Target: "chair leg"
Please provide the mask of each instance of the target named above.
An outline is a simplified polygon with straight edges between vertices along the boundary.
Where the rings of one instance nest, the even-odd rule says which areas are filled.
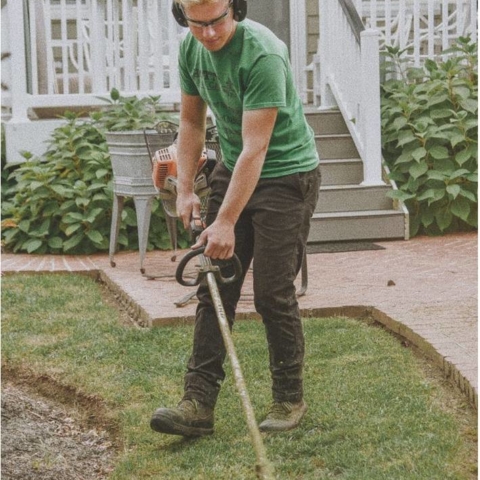
[[[114,194],[113,206],[112,213],[112,219],[110,235],[109,254],[110,266],[115,267],[116,265],[114,259],[114,255],[117,249],[117,243],[121,222],[121,214],[123,210],[124,198],[125,197]]]
[[[140,270],[142,274],[146,272],[143,265],[147,247],[150,222],[153,198],[153,196],[134,196],[134,201],[137,218],[137,223],[139,244],[140,264]]]

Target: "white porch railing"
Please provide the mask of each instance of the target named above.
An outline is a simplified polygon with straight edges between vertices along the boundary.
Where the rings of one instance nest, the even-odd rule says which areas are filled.
[[[360,16],[367,27],[380,30],[380,44],[382,49],[384,45],[395,46],[406,50],[406,54],[411,60],[415,66],[419,66],[425,58],[434,58],[450,47],[458,37],[470,35],[473,41],[477,41],[477,0],[353,0]]]
[[[175,103],[180,99],[178,70],[169,66],[176,65],[179,42],[183,31],[175,22],[170,12],[171,0],[7,0],[12,79],[9,94],[6,98],[12,108],[12,123],[28,121],[28,109],[42,107],[98,105],[104,103],[96,97],[107,94],[113,87],[127,94],[148,95],[162,95],[162,103]]]
[[[379,31],[371,29],[366,30],[351,0],[320,0],[320,28],[319,57],[321,62],[320,69],[320,95],[322,108],[338,107],[342,113],[364,165],[364,185],[383,185],[381,161],[380,94],[379,49]]]

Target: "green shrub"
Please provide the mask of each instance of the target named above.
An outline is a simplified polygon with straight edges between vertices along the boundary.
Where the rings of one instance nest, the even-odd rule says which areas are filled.
[[[103,133],[92,120],[80,120],[76,115],[67,112],[65,116],[66,124],[54,130],[46,153],[41,159],[32,159],[30,154],[25,154],[27,160],[10,174],[8,186],[2,189],[2,236],[4,247],[14,252],[86,254],[108,250],[113,199],[112,186],[112,172],[108,150]],[[137,222],[132,199],[126,199],[118,241],[120,246],[129,250],[138,248]],[[170,244],[163,211],[158,200],[154,199],[148,248],[169,249]],[[182,237],[179,244],[186,245]]]
[[[437,234],[449,231],[477,228],[478,143],[477,126],[478,97],[477,46],[467,38],[460,38],[455,47],[443,53],[448,54],[448,59],[444,61],[427,60],[422,68],[405,68],[404,52],[388,47],[386,53],[388,67],[394,67],[398,79],[388,80],[382,86],[382,146],[384,158],[399,189],[390,194],[393,198],[404,201],[410,213],[411,223],[410,227],[412,236],[418,233]]]

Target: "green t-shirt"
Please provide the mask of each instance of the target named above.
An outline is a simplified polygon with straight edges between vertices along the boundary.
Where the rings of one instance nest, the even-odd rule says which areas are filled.
[[[273,107],[278,107],[278,114],[261,174],[262,178],[277,177],[311,170],[317,166],[318,160],[313,131],[306,121],[301,101],[295,89],[286,46],[268,29],[260,24],[247,19],[239,23],[231,41],[219,51],[211,52],[204,48],[189,32],[180,47],[179,65],[182,90],[188,95],[200,95],[210,108],[215,116],[224,162],[228,169],[232,171],[242,150],[242,115],[244,111]]]

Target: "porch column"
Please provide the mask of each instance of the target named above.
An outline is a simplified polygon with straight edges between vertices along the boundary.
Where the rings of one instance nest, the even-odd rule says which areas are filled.
[[[379,34],[378,30],[368,29],[361,32],[361,94],[361,125],[363,130],[362,135],[364,143],[363,148],[363,157],[364,179],[361,185],[383,185],[382,172],[381,133],[380,83],[379,50]]]
[[[12,117],[8,123],[21,123],[30,122],[28,115],[28,108],[29,104],[28,100],[27,83],[26,53],[25,36],[26,34],[24,4],[23,0],[9,0],[8,5],[9,35],[10,39],[12,80],[10,85],[12,106]]]

